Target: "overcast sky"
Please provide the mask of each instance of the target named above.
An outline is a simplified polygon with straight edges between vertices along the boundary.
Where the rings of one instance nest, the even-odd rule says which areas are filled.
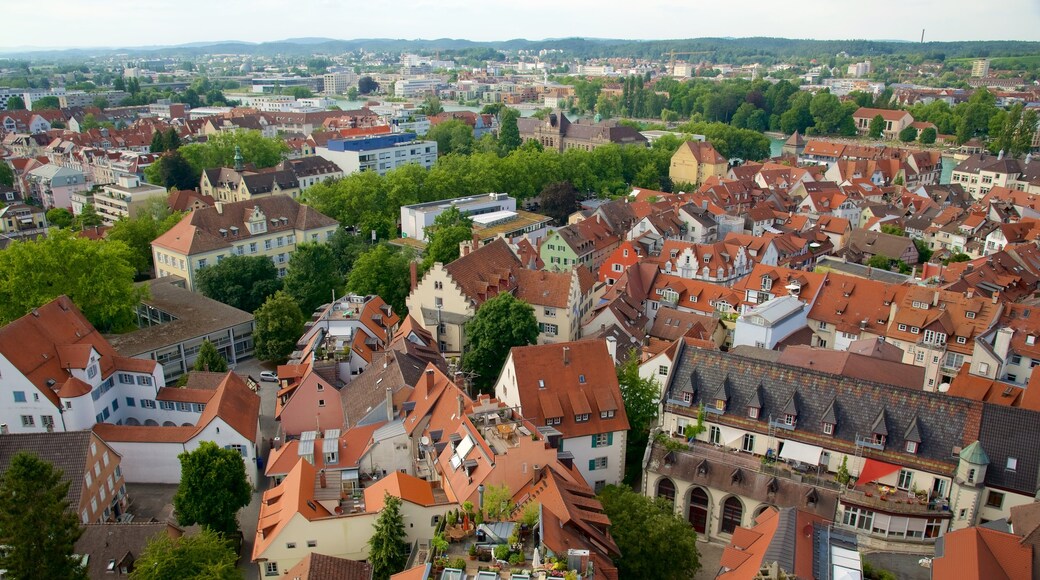
[[[131,46],[166,45],[204,41],[235,40],[260,42],[311,36],[338,38],[462,38],[474,40],[535,39],[581,36],[640,39],[770,36],[793,38],[919,40],[922,28],[926,28],[925,40],[1040,40],[1040,0],[797,0],[790,2],[771,0],[395,0],[143,0],[45,0],[41,2],[4,2],[2,47]]]

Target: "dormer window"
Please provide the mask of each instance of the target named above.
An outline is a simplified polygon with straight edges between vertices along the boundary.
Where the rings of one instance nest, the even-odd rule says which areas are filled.
[[[912,304],[913,308],[922,309],[923,309],[927,310],[929,307],[929,303],[925,302],[917,301],[913,301]]]
[[[822,425],[822,430],[825,435],[834,435],[835,426],[833,423],[825,422]]]
[[[886,439],[886,436],[882,434],[874,433],[872,441],[874,445],[878,445],[884,447]]]
[[[1017,470],[1017,458],[1013,457],[1008,457],[1006,464],[1006,470],[1013,472]]]
[[[976,313],[971,311],[967,311],[966,314],[966,318],[970,319],[974,319],[976,317]]]
[[[772,284],[772,279],[768,276],[763,276],[761,279],[761,290],[767,291],[771,290]]]
[[[579,377],[579,383],[582,384],[586,384],[586,378],[584,374],[580,374]]]
[[[956,339],[957,344],[966,344],[967,340],[966,337],[957,337],[957,341]]]
[[[714,404],[716,409],[721,412],[725,412],[726,401],[723,399],[716,399]]]
[[[688,404],[692,403],[692,401],[693,393],[689,392],[685,392],[683,393],[682,394],[682,398],[683,402]]]
[[[905,449],[907,453],[916,454],[918,450],[918,443],[915,441],[906,441]]]
[[[909,331],[913,334],[920,334],[920,328],[918,327],[911,327]]]
[[[546,426],[560,425],[562,421],[562,417],[550,417],[546,419]]]
[[[758,419],[759,415],[759,408],[752,406],[747,408],[747,414],[748,418],[754,419]]]
[[[789,414],[785,414],[784,417],[784,424],[790,426],[794,426],[796,419],[795,415]]]
[[[589,420],[589,416],[588,412],[583,414],[575,414],[574,418],[576,422],[586,422]]]

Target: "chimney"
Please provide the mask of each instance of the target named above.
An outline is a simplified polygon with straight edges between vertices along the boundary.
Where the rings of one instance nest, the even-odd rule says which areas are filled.
[[[974,288],[968,288],[966,292],[966,298],[970,299],[974,297]]]
[[[992,297],[992,302],[993,304],[997,304],[999,300],[1000,294],[1000,292],[996,291],[994,291]]]
[[[462,417],[464,413],[464,399],[461,393],[457,397],[457,416]]]
[[[425,374],[425,382],[427,394],[433,389],[434,385],[434,369],[427,369],[424,374]]]
[[[617,339],[611,335],[606,338],[606,343],[608,352],[612,360],[616,365],[617,361]]]
[[[565,366],[569,365],[569,352],[570,348],[564,345],[563,350],[563,362]]]
[[[1014,333],[1013,329],[1007,327],[1003,327],[998,330],[994,341],[993,348],[995,354],[1002,360],[1006,359],[1010,351],[1010,343]]]
[[[223,202],[219,201],[214,202],[214,206],[218,214],[222,215],[223,213]]]
[[[386,413],[387,421],[391,421],[394,419],[393,400],[393,391],[391,387],[388,387],[385,389],[386,393]]]
[[[327,480],[326,476],[325,471],[324,469],[321,469],[319,475],[320,488],[324,489],[327,488]]]
[[[410,288],[413,292],[417,286],[417,263],[413,260],[410,264]]]

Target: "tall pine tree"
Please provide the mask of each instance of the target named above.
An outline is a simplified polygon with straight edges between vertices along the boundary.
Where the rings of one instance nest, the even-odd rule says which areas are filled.
[[[384,506],[374,526],[375,530],[369,541],[370,550],[368,559],[374,569],[373,580],[387,580],[390,576],[399,572],[403,569],[407,562],[409,551],[403,519],[400,509],[401,502],[400,498],[385,494],[384,499]]]
[[[63,474],[49,463],[28,452],[20,452],[12,458],[9,468],[0,478],[0,544],[5,547],[0,552],[0,569],[5,570],[5,578],[16,580],[43,578],[86,579],[86,573],[73,553],[74,544],[82,533],[76,515],[68,509],[67,494],[71,483],[62,481]]]

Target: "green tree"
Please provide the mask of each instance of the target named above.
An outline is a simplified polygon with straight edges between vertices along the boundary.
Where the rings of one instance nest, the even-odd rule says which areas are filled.
[[[882,254],[877,254],[868,259],[866,265],[871,267],[886,270],[890,269],[894,260]]]
[[[626,480],[633,484],[639,477],[642,456],[649,438],[650,427],[657,416],[658,406],[661,396],[661,387],[654,379],[641,377],[639,373],[639,355],[633,350],[625,363],[616,369],[621,394],[630,427],[628,439],[626,443],[626,466],[635,465],[626,471]]]
[[[673,504],[663,499],[649,498],[626,487],[608,486],[598,495],[604,510],[611,522],[611,533],[622,555],[617,563],[620,578],[652,578],[666,580],[685,580],[693,577],[700,568],[699,555],[695,531],[683,518],[676,514]]]
[[[510,519],[513,509],[513,505],[512,501],[513,493],[507,484],[504,483],[500,485],[487,485],[485,489],[483,510],[485,521],[501,521]]]
[[[86,574],[73,550],[76,541],[82,534],[75,511],[70,511],[67,496],[71,483],[62,481],[63,473],[49,463],[28,452],[22,451],[13,456],[6,471],[0,477],[0,497],[5,498],[0,504],[0,543],[5,547],[0,552],[0,569],[5,569],[5,577],[17,580],[27,580],[41,578],[86,579]],[[74,474],[72,480],[79,481]]]
[[[815,133],[823,135],[837,133],[846,113],[839,98],[827,91],[822,91],[813,96],[810,102],[810,112],[815,122],[814,127]]]
[[[130,248],[133,254],[132,263],[139,275],[147,275],[151,273],[153,268],[153,254],[151,248],[151,242],[163,234],[179,222],[183,215],[179,212],[171,212],[164,197],[150,199],[143,210],[134,218],[121,218],[114,223],[107,235],[107,239],[122,241]]]
[[[345,286],[345,278],[339,269],[332,248],[326,244],[300,242],[297,246],[289,261],[286,275],[283,281],[285,292],[292,296],[304,313],[314,312],[316,308],[333,300],[336,295],[342,294]]]
[[[438,143],[438,155],[446,155],[452,153],[468,154],[472,151],[474,143],[473,128],[461,120],[453,119],[433,125],[425,137]]]
[[[929,145],[935,143],[937,136],[937,132],[935,128],[931,127],[927,127],[921,131],[918,138],[920,143],[925,145]]]
[[[361,76],[358,82],[358,90],[360,94],[365,95],[377,92],[379,88],[379,84],[370,76]]]
[[[289,151],[288,145],[280,138],[264,138],[259,131],[240,131],[224,132],[212,136],[204,143],[195,143],[182,146],[177,150],[192,168],[196,176],[200,176],[202,171],[209,168],[234,166],[236,149],[237,147],[246,163],[252,163],[258,168],[266,168],[276,166]]]
[[[237,512],[250,503],[252,490],[247,479],[242,455],[237,450],[221,448],[211,441],[204,441],[194,450],[178,454],[181,465],[181,479],[173,503],[180,525],[200,525],[213,531],[227,535],[238,531]]]
[[[38,111],[54,109],[60,109],[60,102],[57,96],[46,96],[34,100],[32,106],[32,111]]]
[[[359,95],[358,89],[355,87],[350,87],[348,90],[346,95],[348,100],[357,100]]]
[[[84,205],[80,215],[75,217],[75,223],[79,229],[90,228],[103,225],[103,219],[97,212],[93,204],[87,204]]]
[[[231,255],[216,263],[200,269],[196,275],[196,286],[199,292],[208,297],[247,312],[255,312],[272,295],[282,287],[282,283],[279,279],[277,269],[269,258],[258,256],[247,256]]]
[[[553,218],[554,222],[559,225],[565,224],[569,216],[579,208],[577,193],[573,185],[568,181],[549,183],[541,191],[539,195],[540,205],[540,210],[543,214]]]
[[[522,140],[520,136],[517,121],[520,115],[518,110],[506,107],[499,115],[499,143],[501,154],[506,155],[520,147]]]
[[[178,149],[181,145],[181,141],[179,135],[174,127],[169,127],[164,133],[164,139],[165,149],[168,151],[172,151]]]
[[[449,264],[460,256],[460,242],[472,239],[472,219],[462,214],[457,207],[453,206],[436,217],[433,224],[424,230],[429,241],[425,249],[423,269],[427,269],[435,263]]]
[[[375,522],[373,534],[368,541],[369,549],[368,561],[373,565],[373,580],[388,580],[390,576],[402,571],[407,563],[409,550],[403,516],[401,512],[401,499],[386,493],[384,497],[384,506]]]
[[[46,216],[47,223],[54,227],[65,228],[70,228],[74,221],[75,216],[68,209],[62,208],[54,208],[47,211]]]
[[[236,566],[238,557],[233,548],[232,541],[209,529],[203,528],[199,534],[186,535],[175,539],[161,532],[151,539],[135,563],[135,567],[129,578],[133,580],[176,580],[190,578],[212,580],[241,580],[243,576]]]
[[[163,131],[154,131],[149,150],[152,153],[158,153],[166,151],[166,143]]]
[[[431,95],[425,98],[420,108],[423,113],[428,116],[433,116],[445,112],[438,97]]]
[[[93,113],[87,113],[79,124],[81,131],[87,131],[98,128],[101,126],[96,117]]]
[[[914,142],[917,138],[917,129],[911,126],[907,126],[899,132],[898,136],[900,141],[905,143]]]
[[[285,361],[295,348],[295,344],[303,333],[305,318],[297,304],[289,294],[279,291],[269,297],[255,313],[255,355],[258,359],[266,361]]]
[[[224,373],[228,371],[228,365],[226,359],[221,355],[212,342],[207,339],[205,339],[200,347],[193,366],[194,371],[200,371]]]
[[[26,108],[25,102],[23,98],[19,96],[13,96],[8,98],[7,103],[6,110],[10,111],[21,110],[25,110]]]
[[[70,298],[97,329],[103,332],[113,332],[128,329],[135,324],[137,306],[147,294],[147,288],[135,286],[131,252],[124,243],[117,241],[98,241],[77,237],[70,229],[51,230],[49,237],[40,240],[15,242],[0,252],[0,324],[6,324],[63,294]]]
[[[12,167],[4,160],[0,159],[0,186],[12,187],[14,183],[14,175]]]
[[[1032,108],[1023,112],[1010,146],[1010,153],[1015,156],[1023,155],[1031,150],[1034,137],[1036,133],[1040,119],[1040,115],[1037,110]]]
[[[891,225],[887,224],[881,226],[881,232],[887,234],[899,236],[905,236],[905,230],[897,225]]]
[[[914,243],[917,249],[919,256],[919,263],[927,263],[931,258],[934,252],[928,245],[928,243],[923,240],[915,239]]]
[[[163,156],[144,169],[145,179],[150,183],[170,189],[194,189],[199,183],[202,171],[196,172],[192,166],[181,154],[179,150],[165,152]]]
[[[406,310],[405,300],[410,290],[410,266],[411,258],[407,252],[396,249],[386,244],[378,244],[359,256],[356,260],[347,280],[347,291],[363,295],[373,294],[378,295],[396,311],[403,314]]]
[[[872,139],[879,139],[882,137],[886,124],[884,117],[880,114],[877,114],[870,122],[868,128],[868,137]]]
[[[463,353],[462,364],[464,369],[475,374],[474,384],[484,391],[492,387],[512,347],[535,344],[539,332],[538,325],[532,306],[518,299],[508,292],[503,292],[481,304],[476,314],[465,326],[465,335],[468,340],[468,350]]]

